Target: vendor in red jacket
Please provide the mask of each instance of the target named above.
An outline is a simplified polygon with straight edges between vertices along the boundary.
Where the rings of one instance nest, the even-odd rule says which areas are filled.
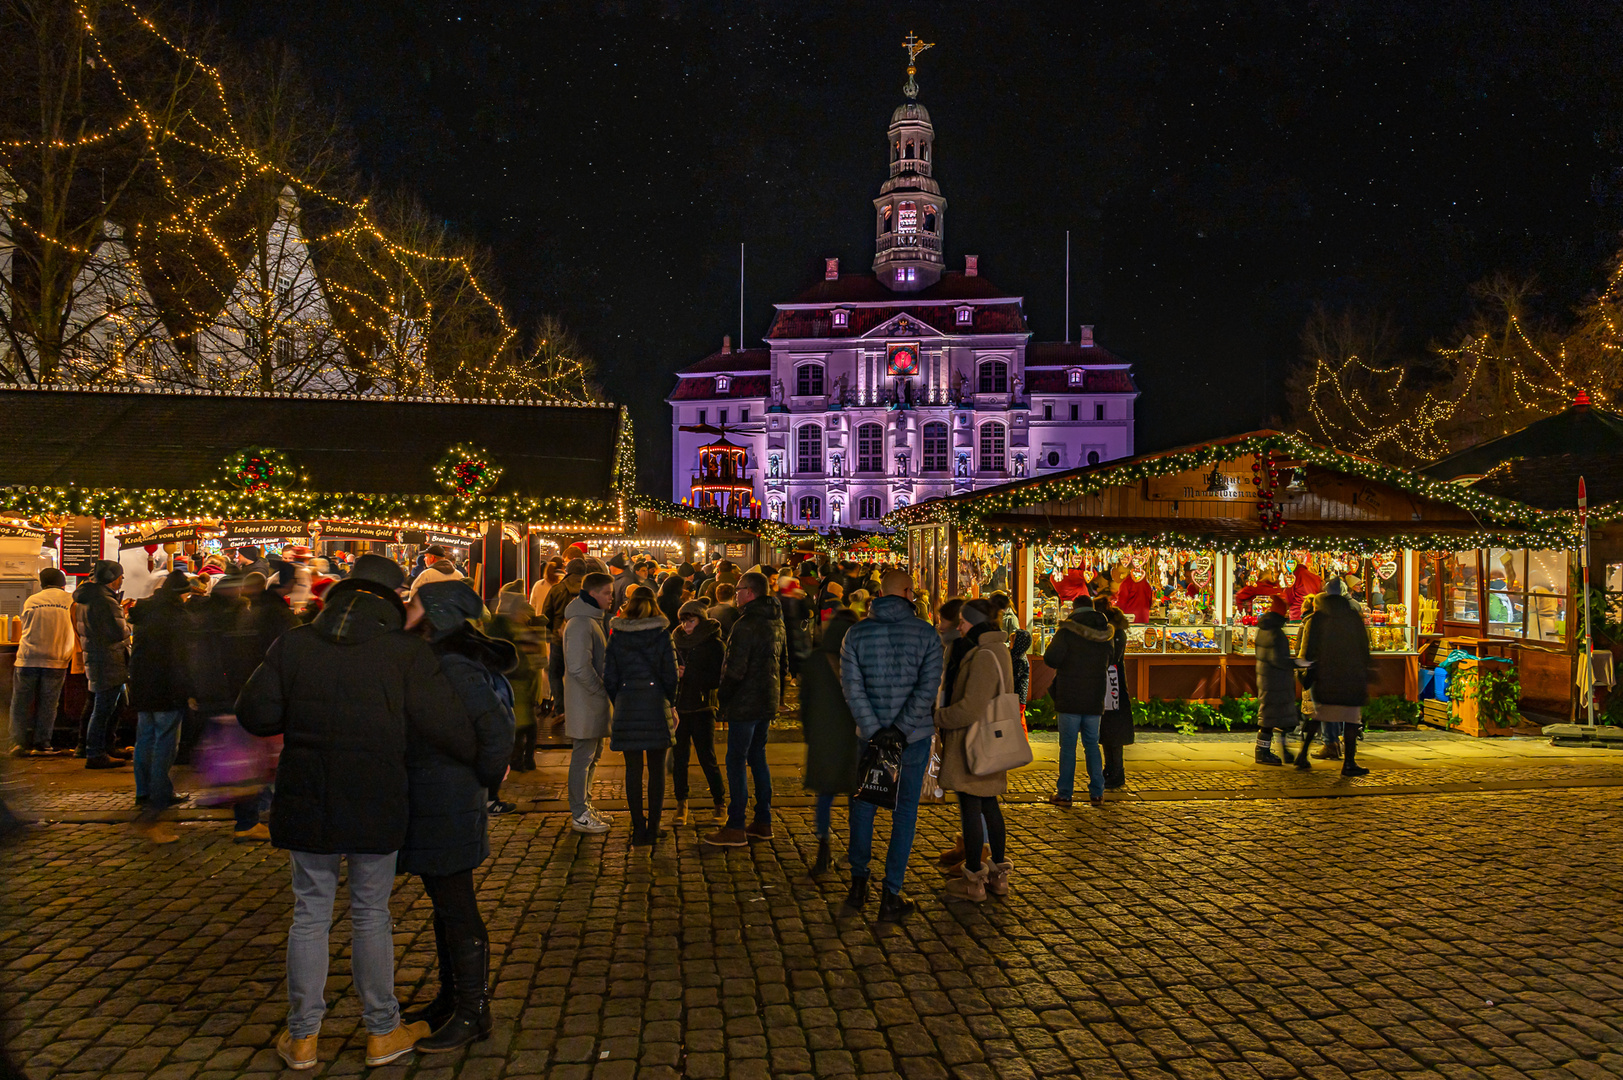
[[[1136,568],[1121,579],[1113,598],[1114,605],[1136,623],[1148,622],[1150,611],[1155,601],[1154,589],[1142,575],[1141,571]]]
[[[1323,591],[1323,580],[1298,556],[1291,584],[1286,587],[1284,595],[1288,606],[1288,616],[1291,621],[1302,619],[1302,602],[1306,597],[1314,596]]]
[[[1074,566],[1067,570],[1063,577],[1051,575],[1050,579],[1056,596],[1067,605],[1079,597],[1089,596],[1087,571],[1081,566]]]
[[[1270,610],[1272,597],[1286,597],[1285,591],[1277,584],[1276,573],[1270,566],[1258,570],[1257,581],[1241,588],[1234,596],[1234,610],[1240,614],[1261,614]],[[1252,603],[1257,598],[1262,598],[1260,605]]]

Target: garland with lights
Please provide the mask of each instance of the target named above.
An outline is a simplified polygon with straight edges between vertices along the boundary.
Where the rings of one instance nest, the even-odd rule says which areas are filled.
[[[1044,517],[1033,516],[1027,524],[988,523],[985,519],[1043,503],[1073,501],[1112,489],[1183,472],[1200,470],[1251,455],[1312,465],[1386,484],[1408,493],[1466,509],[1479,519],[1479,529],[1456,540],[1461,547],[1484,545],[1570,547],[1576,542],[1573,513],[1545,511],[1457,484],[1436,480],[1403,468],[1311,444],[1292,434],[1270,432],[1134,459],[1116,465],[1018,483],[968,495],[932,500],[895,510],[882,523],[898,530],[912,524],[951,523],[972,539],[1086,538],[1088,542],[1162,545],[1199,543],[1214,550],[1232,552],[1264,550],[1286,544],[1312,550],[1345,550],[1368,554],[1398,546],[1427,550],[1438,546],[1438,534],[1420,531],[1379,537],[1257,537],[1209,536],[1170,525],[1157,532],[1111,528],[1108,519],[1101,519],[1099,530],[1047,525]],[[1609,517],[1623,516],[1623,504],[1609,509]]]
[[[256,494],[275,489],[286,489],[302,478],[286,454],[274,449],[263,447],[249,447],[229,456],[223,464],[222,471],[225,482],[230,487]]]
[[[436,482],[443,488],[459,498],[465,499],[485,493],[494,487],[504,470],[492,461],[488,450],[466,443],[458,443],[448,449],[435,466],[433,471]]]
[[[115,522],[172,519],[252,520],[257,519],[435,522],[470,524],[497,520],[527,523],[536,529],[605,533],[621,532],[625,525],[625,502],[560,497],[416,495],[311,492],[306,490],[131,489],[67,487],[16,487],[0,489],[0,511],[38,520],[55,521],[74,516],[96,517]]]
[[[717,529],[752,534],[777,547],[790,548],[799,540],[814,534],[803,530],[794,530],[780,522],[765,518],[753,519],[739,518],[713,508],[674,503],[664,499],[639,494],[630,497],[629,502],[637,508],[647,510],[660,516],[697,522]]]

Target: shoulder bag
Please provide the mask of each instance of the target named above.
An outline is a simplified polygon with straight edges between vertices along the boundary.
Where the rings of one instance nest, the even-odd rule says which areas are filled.
[[[981,776],[1019,768],[1031,763],[1034,757],[1021,716],[1019,696],[1009,690],[1001,664],[997,663],[1000,692],[989,703],[983,716],[967,729],[964,747],[967,764],[971,775]]]

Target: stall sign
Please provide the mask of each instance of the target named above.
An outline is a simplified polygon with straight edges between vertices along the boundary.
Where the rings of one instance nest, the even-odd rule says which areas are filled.
[[[399,541],[400,529],[390,525],[336,521],[321,521],[314,523],[323,540],[343,540],[376,541],[388,543],[395,543]]]
[[[173,543],[194,540],[200,531],[211,530],[213,525],[194,523],[167,526],[134,533],[120,534],[120,550],[144,547],[150,544],[158,544]]]
[[[725,557],[729,559],[747,557],[747,545],[741,544],[728,543],[724,545]]]
[[[81,576],[92,574],[95,563],[104,557],[104,519],[76,516],[69,519],[62,529],[59,544],[58,566],[66,574]]]
[[[46,530],[24,526],[5,524],[0,524],[0,537],[23,537],[44,540],[48,534]]]
[[[430,531],[424,534],[426,536],[425,543],[431,545],[462,547],[468,547],[477,539],[453,533]]]
[[[1152,501],[1232,502],[1256,499],[1255,481],[1245,460],[1224,463],[1224,468],[1232,471],[1220,471],[1219,475],[1225,482],[1225,490],[1217,492],[1210,491],[1211,469],[1193,470],[1143,480],[1143,494],[1145,499]]]
[[[284,520],[239,520],[223,522],[223,526],[227,533],[222,542],[228,548],[247,546],[263,546],[282,542],[307,540],[310,528],[302,521]]]

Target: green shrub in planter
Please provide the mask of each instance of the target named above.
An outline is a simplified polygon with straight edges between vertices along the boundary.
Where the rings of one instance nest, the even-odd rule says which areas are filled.
[[[1046,695],[1027,704],[1025,716],[1027,728],[1031,731],[1058,731],[1057,712],[1052,697]]]
[[[1395,728],[1403,726],[1413,727],[1418,725],[1423,708],[1419,702],[1412,702],[1399,695],[1384,695],[1370,700],[1363,706],[1361,717],[1366,728]]]

